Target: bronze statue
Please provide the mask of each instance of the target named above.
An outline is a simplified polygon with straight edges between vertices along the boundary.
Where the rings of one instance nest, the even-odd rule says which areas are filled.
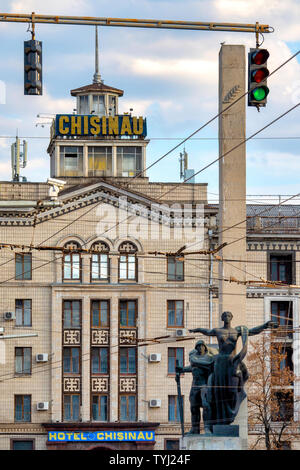
[[[184,367],[177,367],[175,371],[179,374],[187,372],[192,372],[193,379],[189,397],[192,423],[192,428],[188,434],[200,434],[200,428],[201,414],[200,409],[202,406],[203,411],[204,433],[211,433],[210,423],[211,417],[210,405],[207,400],[207,384],[209,375],[212,373],[214,360],[213,353],[208,348],[203,340],[199,340],[196,344],[194,349],[189,354],[190,366]]]
[[[219,348],[219,353],[214,358],[213,370],[208,378],[207,387],[207,399],[210,409],[210,418],[211,430],[213,424],[228,424],[232,423],[237,415],[240,405],[246,396],[243,386],[248,378],[248,371],[242,359],[246,356],[247,350],[248,336],[257,335],[265,329],[278,327],[275,323],[270,321],[260,326],[249,329],[245,326],[231,327],[232,316],[231,312],[223,312],[221,319],[224,323],[223,327],[211,329],[199,328],[188,330],[191,332],[198,332],[208,336],[213,336],[217,337]],[[239,336],[242,340],[242,350],[236,355],[236,347]]]

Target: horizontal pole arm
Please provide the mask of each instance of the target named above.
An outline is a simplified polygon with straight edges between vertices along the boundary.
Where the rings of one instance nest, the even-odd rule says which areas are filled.
[[[65,16],[20,14],[0,13],[0,21],[5,22],[41,23],[50,24],[88,25],[127,27],[151,28],[172,29],[200,30],[215,31],[241,32],[254,33],[269,33],[273,32],[273,28],[268,25],[262,25],[258,23],[254,24],[234,23],[197,22],[191,21],[175,21],[150,19],[108,18],[97,17]]]

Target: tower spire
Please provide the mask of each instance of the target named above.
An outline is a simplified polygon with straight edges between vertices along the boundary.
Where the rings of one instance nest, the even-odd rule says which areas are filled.
[[[102,83],[101,76],[99,72],[99,56],[98,37],[98,33],[97,24],[95,27],[95,72],[93,78],[93,83]]]

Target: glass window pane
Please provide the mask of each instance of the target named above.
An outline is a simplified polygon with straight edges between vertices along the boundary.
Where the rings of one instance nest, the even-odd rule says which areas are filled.
[[[99,373],[100,371],[99,353],[98,348],[93,348],[92,351],[92,373]]]
[[[124,302],[122,302],[120,306],[120,326],[127,326],[127,304]]]
[[[24,348],[24,374],[30,374],[31,372],[31,348]]]
[[[103,421],[107,421],[108,417],[108,411],[107,400],[107,396],[101,396],[100,399],[100,420]]]
[[[71,356],[70,352],[70,348],[64,348],[63,353],[63,358],[64,372],[70,372],[71,370],[71,362],[70,358]]]
[[[25,440],[27,441],[13,441],[13,450],[33,450],[33,441],[27,440],[29,441]]]
[[[175,266],[174,259],[172,258],[168,258],[168,279],[171,280],[175,280]]]
[[[177,301],[176,304],[176,326],[183,326],[183,301]]]
[[[101,307],[101,326],[108,326],[108,302],[106,301],[101,301],[100,305]]]
[[[171,326],[175,326],[175,302],[173,301],[168,301],[168,325]]]
[[[92,304],[92,326],[94,327],[98,327],[100,326],[99,321],[99,302],[97,301],[93,301]]]
[[[101,361],[100,372],[103,373],[107,373],[108,371],[108,353],[107,348],[101,348]]]
[[[129,301],[128,304],[128,326],[136,326],[135,311],[135,306],[136,306],[135,302]]]
[[[79,349],[77,348],[72,348],[72,372],[75,373],[79,373]]]
[[[67,396],[64,396],[64,420],[69,421],[71,420],[71,398],[68,394]]]
[[[126,421],[128,420],[127,411],[127,397],[125,396],[121,396],[120,399],[120,420],[122,421]]]
[[[120,351],[120,373],[127,373],[128,362],[127,353],[127,348],[121,348]]]
[[[136,352],[135,348],[129,348],[128,353],[129,364],[128,371],[130,373],[136,373]]]
[[[22,348],[16,348],[15,351],[15,372],[18,373],[22,373],[23,371],[23,361],[22,352],[23,352]]]
[[[31,326],[31,300],[24,300],[24,326]]]
[[[92,262],[92,279],[98,279],[99,277],[99,264],[98,257],[97,255],[93,255]]]
[[[72,420],[74,421],[78,421],[79,419],[79,395],[73,395],[72,398]]]
[[[72,278],[75,279],[79,279],[80,277],[80,255],[78,254],[73,254],[72,257]]]
[[[31,397],[25,394],[23,402],[24,404],[24,421],[30,421],[31,416]]]
[[[175,397],[173,396],[169,396],[168,405],[168,420],[172,422],[176,421],[175,420]]]
[[[23,271],[23,267],[22,256],[18,254],[16,256],[16,279],[22,279]]]
[[[183,367],[184,359],[184,349],[182,348],[177,348],[176,351],[176,358],[179,362],[179,367]],[[175,370],[174,371],[175,373]]]
[[[92,419],[94,420],[98,420],[99,418],[99,409],[98,396],[93,396],[92,399]]]
[[[135,421],[136,419],[136,401],[135,396],[129,396],[128,399],[128,407],[129,421]]]
[[[73,313],[72,318],[72,326],[75,327],[80,327],[80,302],[78,301],[73,301],[72,304]]]

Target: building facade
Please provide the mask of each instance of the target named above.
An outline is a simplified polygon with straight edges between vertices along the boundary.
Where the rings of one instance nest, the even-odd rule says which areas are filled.
[[[0,241],[2,245],[0,281],[0,321],[5,330],[1,342],[0,449],[175,449],[181,434],[175,370],[176,362],[187,366],[189,353],[199,336],[191,335],[188,330],[196,327],[211,328],[219,325],[218,284],[218,260],[198,250],[210,250],[218,245],[218,207],[207,203],[207,185],[203,183],[151,183],[146,176],[146,122],[145,118],[118,114],[118,101],[124,91],[105,85],[97,75],[92,84],[70,91],[77,100],[77,114],[56,116],[53,122],[48,150],[51,176],[47,183],[0,182]],[[299,325],[300,244],[299,217],[296,206],[267,208],[266,216],[260,216],[261,207],[249,206],[247,233],[247,276],[249,280],[259,278],[284,281],[287,288],[247,287],[247,326],[252,327],[273,318],[290,327]],[[106,432],[145,430],[155,432],[155,442],[73,442],[51,443],[47,433],[63,431]],[[189,395],[191,377],[186,374],[181,380],[186,432],[190,426]],[[288,339],[292,352],[299,340],[296,329]],[[183,246],[192,247],[193,255],[183,256],[177,253]]]

